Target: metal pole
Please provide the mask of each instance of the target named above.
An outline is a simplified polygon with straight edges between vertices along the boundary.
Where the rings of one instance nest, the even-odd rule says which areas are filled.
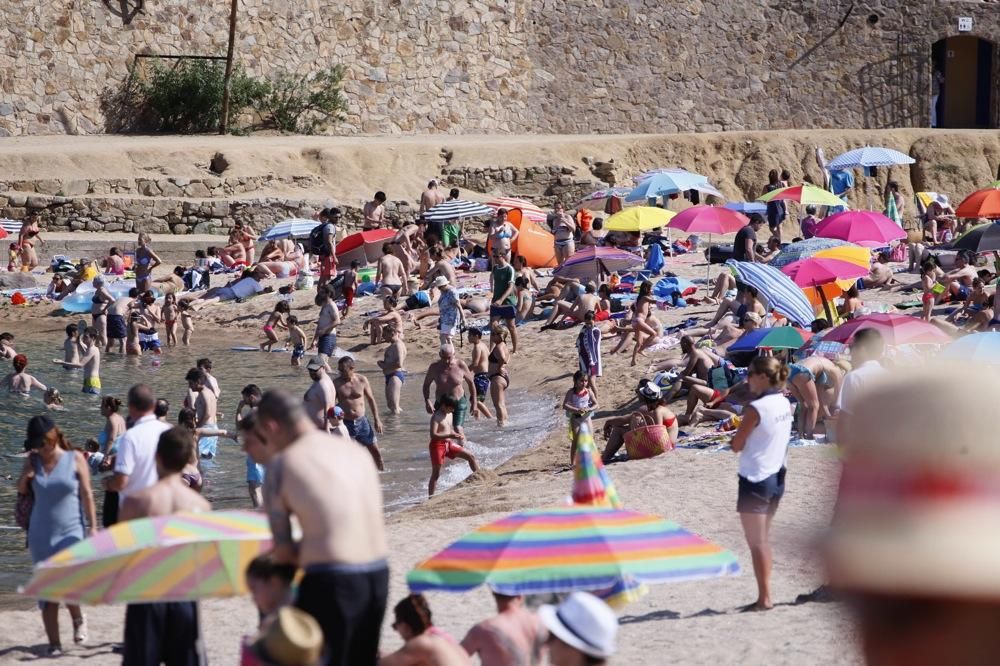
[[[231,0],[231,7],[229,31],[228,46],[224,79],[224,88],[222,106],[222,115],[220,123],[220,134],[227,135],[229,128],[229,113],[232,71],[233,67],[235,39],[237,22],[238,0]]]

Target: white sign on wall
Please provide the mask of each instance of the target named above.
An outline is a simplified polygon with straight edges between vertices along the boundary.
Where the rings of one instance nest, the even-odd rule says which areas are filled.
[[[958,17],[958,32],[968,32],[972,31],[973,27],[973,17]]]

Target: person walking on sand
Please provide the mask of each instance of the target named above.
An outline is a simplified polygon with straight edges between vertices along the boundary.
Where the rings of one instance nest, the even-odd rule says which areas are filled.
[[[482,621],[471,628],[461,642],[462,646],[471,657],[479,656],[481,666],[489,666],[532,665],[541,663],[541,651],[545,631],[539,619],[525,607],[523,596],[512,596],[493,591],[493,597],[497,610],[497,615]]]
[[[793,420],[791,404],[783,394],[789,371],[777,358],[758,356],[751,362],[747,379],[751,392],[758,396],[743,409],[741,422],[731,442],[732,451],[739,454],[739,487],[737,509],[750,550],[758,589],[758,599],[743,610],[769,610],[773,605],[770,593],[770,579],[772,564],[772,553],[769,541],[770,527],[785,489],[787,451]]]
[[[377,442],[377,434],[382,434],[383,430],[377,406],[369,383],[366,377],[355,372],[354,360],[346,355],[338,360],[339,376],[333,381],[337,402],[344,412],[343,422],[352,438],[368,450],[379,471],[384,471],[383,460]],[[365,404],[371,413],[371,423],[366,415]]]
[[[453,415],[458,402],[455,398],[446,395],[436,403],[434,412],[430,421],[430,437],[429,450],[432,468],[431,474],[428,485],[428,497],[433,496],[435,491],[441,468],[445,458],[451,459],[460,458],[468,462],[471,472],[475,473],[478,469],[478,464],[474,456],[463,448],[461,443],[465,441],[464,433],[458,431],[453,424]]]
[[[471,350],[471,362],[469,366],[473,376],[476,400],[472,410],[473,417],[478,419],[481,415],[486,418],[494,418],[485,403],[491,384],[488,371],[488,361],[489,349],[482,339],[483,331],[479,328],[469,328],[468,334]]]
[[[614,612],[605,602],[586,592],[573,592],[558,606],[544,605],[539,608],[538,615],[544,627],[548,632],[548,659],[550,666],[605,666],[615,652],[618,632],[618,621]]]
[[[329,411],[336,403],[336,390],[333,382],[327,372],[327,365],[321,356],[316,356],[309,361],[306,367],[308,373],[313,383],[303,396],[304,409],[316,428],[325,431],[329,431],[328,416]]]
[[[21,227],[16,245],[20,248],[21,260],[21,272],[31,272],[37,267],[39,262],[35,248],[35,243],[38,242],[45,246],[45,242],[41,235],[39,224],[39,216],[36,214],[31,214],[26,217]]]
[[[439,351],[439,360],[432,362],[428,367],[422,387],[422,393],[427,414],[433,414],[435,405],[445,396],[453,397],[456,402],[452,416],[453,425],[456,431],[464,434],[463,426],[469,410],[469,401],[466,395],[466,388],[469,395],[475,395],[474,380],[468,366],[461,360],[456,357],[453,344],[441,344]],[[430,397],[430,389],[433,384],[435,388],[434,402]]]
[[[196,601],[127,604],[124,627],[124,648],[122,662],[124,666],[158,664],[207,664],[203,639],[200,631],[198,606]],[[191,430],[184,427],[174,427],[163,432],[157,440],[155,452],[155,466],[159,479],[149,487],[131,494],[122,503],[120,517],[122,521],[188,512],[205,512],[211,509],[208,501],[189,487],[182,478],[182,473],[194,454],[195,446]]]
[[[96,509],[92,492],[89,466],[82,452],[74,451],[64,435],[48,416],[35,416],[28,422],[25,446],[29,451],[17,483],[18,493],[33,495],[33,502],[27,528],[27,543],[33,563],[37,564],[88,536],[93,536],[97,528]],[[62,655],[58,616],[59,602],[41,602],[43,623],[48,641],[47,657]],[[79,606],[67,604],[74,630],[74,643],[83,644],[88,639],[86,621]]]
[[[320,268],[320,275],[317,284],[322,289],[334,276],[337,268],[336,245],[337,225],[341,218],[341,212],[339,208],[326,209],[326,216],[320,215],[320,224],[322,229],[319,233],[321,238],[318,246],[311,249],[317,256]]]
[[[94,395],[100,395],[101,391],[100,369],[101,353],[99,345],[99,334],[93,327],[89,327],[84,330],[81,340],[83,351],[80,361],[68,361],[64,359],[53,359],[53,363],[61,365],[65,368],[83,368],[84,374],[82,392]]]
[[[326,364],[335,355],[337,343],[337,328],[341,321],[340,313],[328,290],[322,287],[316,295],[314,303],[321,308],[317,318],[316,328],[309,347],[316,346],[319,355]]]
[[[395,621],[392,626],[405,641],[403,647],[379,660],[379,666],[471,666],[472,662],[468,655],[452,636],[433,625],[431,611],[425,597],[420,594],[411,594],[398,602],[394,608]]]
[[[393,414],[401,414],[403,410],[400,405],[400,398],[401,390],[407,376],[404,366],[407,354],[407,350],[401,335],[400,328],[391,323],[386,329],[390,342],[384,352],[383,359],[377,362],[385,377],[385,389],[386,401],[389,412]]]
[[[274,544],[273,556],[276,563],[296,565],[305,571],[296,595],[295,606],[315,617],[323,631],[327,651],[324,663],[329,666],[373,666],[377,662],[380,632],[388,595],[388,567],[381,483],[371,457],[349,440],[317,431],[297,400],[284,391],[266,392],[258,408],[255,432],[275,453],[268,463],[265,484],[265,505]],[[291,516],[296,516],[301,532],[300,542],[293,541]]]

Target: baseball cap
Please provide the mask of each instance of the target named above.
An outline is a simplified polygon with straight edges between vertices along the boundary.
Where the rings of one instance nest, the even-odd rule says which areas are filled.
[[[325,364],[322,358],[317,356],[310,359],[307,365],[307,370],[318,370],[324,368]]]
[[[550,632],[566,644],[589,656],[604,659],[611,657],[616,650],[616,641],[618,629],[618,622],[614,613],[605,602],[586,592],[575,592],[558,606],[544,605],[539,609],[538,614],[543,623]]]

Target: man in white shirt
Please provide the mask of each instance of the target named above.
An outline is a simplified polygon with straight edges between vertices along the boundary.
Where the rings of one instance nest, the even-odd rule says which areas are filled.
[[[119,493],[119,502],[124,502],[126,495],[150,487],[159,480],[156,464],[156,453],[160,435],[172,426],[158,420],[153,413],[156,401],[154,392],[148,385],[138,384],[130,389],[127,397],[129,418],[132,425],[122,437],[118,449],[113,476],[106,479],[104,485],[106,490]]]
[[[874,329],[861,329],[856,333],[850,346],[851,352],[852,370],[845,375],[838,401],[839,410],[845,415],[852,413],[853,406],[852,402],[866,384],[884,375],[887,371],[880,363],[884,353],[884,341],[881,333]]]

